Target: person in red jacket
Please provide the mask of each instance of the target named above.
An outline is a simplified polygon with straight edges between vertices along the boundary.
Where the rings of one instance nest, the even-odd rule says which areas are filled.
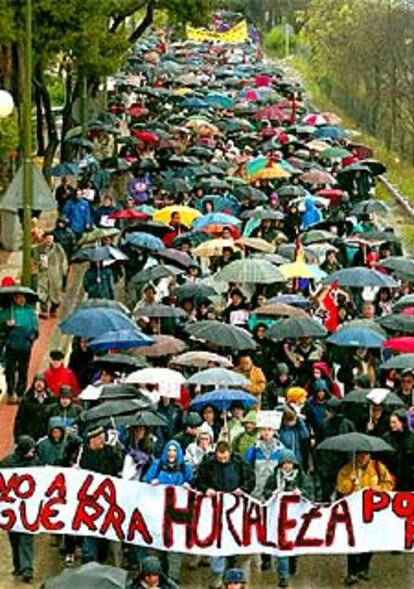
[[[46,388],[52,392],[57,397],[59,397],[60,390],[62,386],[70,386],[75,396],[79,393],[79,387],[76,376],[72,370],[64,366],[64,354],[59,350],[54,350],[49,353],[50,363],[49,368],[45,371],[44,376],[46,384]]]

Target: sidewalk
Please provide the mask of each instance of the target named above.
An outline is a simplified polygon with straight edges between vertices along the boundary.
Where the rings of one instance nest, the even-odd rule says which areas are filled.
[[[39,336],[33,347],[28,376],[28,387],[38,372],[42,372],[48,366],[48,356],[49,350],[59,348],[66,354],[70,351],[71,337],[63,336],[58,327],[59,320],[71,311],[82,298],[82,278],[83,270],[79,265],[71,268],[67,290],[62,297],[59,318],[39,319]],[[11,449],[13,445],[13,426],[17,409],[17,405],[6,405],[5,400],[5,393],[6,387],[3,373],[0,368],[0,388],[2,395],[0,399],[0,459],[4,457]],[[7,252],[0,249],[0,279],[8,274],[20,282],[21,252]]]

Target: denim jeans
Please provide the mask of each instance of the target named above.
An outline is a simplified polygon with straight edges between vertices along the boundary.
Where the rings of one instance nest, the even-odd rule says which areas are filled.
[[[290,568],[289,557],[277,557],[276,562],[277,573],[279,578],[288,579],[290,574]]]
[[[25,575],[33,575],[33,568],[34,536],[30,534],[11,532],[9,534],[9,539],[12,551],[13,567],[16,572]]]

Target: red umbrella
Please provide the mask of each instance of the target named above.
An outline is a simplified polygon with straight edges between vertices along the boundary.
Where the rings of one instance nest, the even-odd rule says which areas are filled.
[[[384,342],[383,346],[385,348],[404,353],[414,353],[414,337],[410,336],[406,336],[402,337],[398,337],[390,339]]]
[[[140,117],[149,113],[148,109],[137,103],[135,103],[130,106],[128,110],[128,114],[132,117],[136,118]]]
[[[123,209],[118,211],[111,213],[110,218],[113,219],[129,219],[139,221],[146,221],[151,218],[148,214],[138,211],[134,209]]]
[[[217,236],[221,236],[225,227],[228,229],[233,239],[239,239],[241,236],[240,231],[235,226],[229,225],[224,226],[220,225],[209,225],[202,228],[201,231],[213,235]]]
[[[340,203],[344,194],[344,191],[339,189],[325,189],[321,190],[316,193],[317,195],[330,200],[331,205],[336,206],[338,206]]]
[[[113,104],[109,106],[108,110],[113,114],[121,114],[125,113],[126,109],[125,105],[123,104]]]
[[[153,132],[149,131],[142,130],[138,130],[133,132],[134,137],[138,140],[143,142],[144,143],[155,143],[159,141],[159,138],[157,134]]]
[[[401,313],[405,315],[414,316],[414,307],[407,307],[403,309],[402,309]]]
[[[255,120],[271,120],[282,121],[286,119],[286,114],[276,105],[270,105],[265,107],[257,112],[254,116]]]

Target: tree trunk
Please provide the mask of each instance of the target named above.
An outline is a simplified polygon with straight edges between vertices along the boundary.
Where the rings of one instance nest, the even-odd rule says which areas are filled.
[[[37,150],[37,156],[43,156],[45,151],[45,146],[43,130],[43,121],[42,98],[40,89],[37,83],[35,85],[35,93],[36,115],[36,128]]]
[[[139,24],[137,28],[133,31],[129,38],[129,41],[131,44],[136,42],[143,34],[146,30],[146,29],[152,25],[154,17],[155,0],[148,0],[147,8],[145,16]]]

